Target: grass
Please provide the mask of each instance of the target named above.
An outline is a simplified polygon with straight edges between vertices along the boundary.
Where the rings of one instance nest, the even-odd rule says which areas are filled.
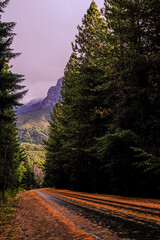
[[[17,203],[18,199],[17,194],[16,196],[17,191],[11,192],[13,191],[7,190],[4,195],[4,197],[3,198],[1,191],[0,194],[0,239],[5,239],[13,237],[13,238],[17,235],[17,231],[16,227],[14,223],[14,219],[15,219]]]

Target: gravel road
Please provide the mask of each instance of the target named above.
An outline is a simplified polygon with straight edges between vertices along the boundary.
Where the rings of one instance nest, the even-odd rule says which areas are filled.
[[[146,199],[134,198],[130,198],[115,196],[95,194],[82,193],[65,190],[58,190],[51,188],[47,188],[45,189],[35,190],[35,194],[46,204],[56,212],[75,224],[79,228],[87,233],[95,239],[103,239],[116,240],[120,239],[153,240],[160,240],[160,200]]]

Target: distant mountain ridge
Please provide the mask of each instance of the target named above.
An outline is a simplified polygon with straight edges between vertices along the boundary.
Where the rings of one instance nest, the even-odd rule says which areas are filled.
[[[57,81],[57,85],[53,87],[52,87],[48,90],[47,97],[43,100],[41,104],[43,108],[46,107],[54,106],[61,97],[61,93],[60,95],[62,84],[63,78],[61,78]]]
[[[34,100],[32,100],[28,103],[16,109],[17,121],[18,137],[19,141],[21,144],[22,148],[24,148],[27,154],[29,161],[33,164],[37,164],[35,165],[40,166],[42,165],[40,164],[44,162],[44,155],[43,140],[47,138],[48,134],[48,128],[49,124],[48,120],[50,119],[50,114],[57,101],[61,99],[61,90],[63,78],[60,78],[57,82],[56,86],[49,88],[47,95],[44,99]]]
[[[21,112],[22,113],[30,111],[35,111],[48,107],[55,106],[55,105],[60,98],[61,98],[61,93],[60,95],[62,84],[63,78],[61,77],[62,78],[58,79],[56,86],[51,86],[53,87],[49,88],[47,95],[44,99],[34,99],[32,100],[28,103],[16,109],[15,110],[18,116]]]

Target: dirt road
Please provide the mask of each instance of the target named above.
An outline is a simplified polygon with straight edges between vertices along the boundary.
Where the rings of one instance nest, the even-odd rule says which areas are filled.
[[[28,240],[85,240],[94,240],[91,236],[82,230],[78,229],[74,224],[54,211],[47,205],[45,201],[40,200],[32,190],[20,194],[20,197],[17,205],[17,209],[15,218],[12,223],[16,231],[12,232],[13,233],[4,231],[3,235],[0,235],[0,240],[3,239],[10,240],[8,239],[21,240],[19,239]]]
[[[65,190],[57,190],[50,188],[45,189],[35,190],[34,192],[39,199],[46,205],[62,216],[70,222],[74,223],[77,228],[82,230],[90,235],[94,239],[103,239],[116,240],[121,239],[152,240],[160,240],[160,200],[128,198],[124,197],[105,195],[74,192]]]

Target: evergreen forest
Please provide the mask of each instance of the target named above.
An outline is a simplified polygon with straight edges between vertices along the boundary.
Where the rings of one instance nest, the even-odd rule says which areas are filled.
[[[27,189],[33,186],[34,181],[34,177],[33,170],[29,164],[25,152],[21,148],[18,139],[16,125],[16,116],[13,108],[21,105],[20,101],[27,91],[23,85],[24,76],[17,74],[11,72],[9,65],[9,61],[19,56],[19,53],[13,53],[11,46],[15,35],[13,31],[15,24],[14,22],[4,22],[1,20],[1,16],[3,13],[5,8],[8,4],[10,0],[0,1],[0,201],[2,195],[4,199],[5,192],[9,190],[13,192],[21,186]]]
[[[44,185],[59,188],[90,192],[95,192],[133,196],[160,197],[160,4],[159,0],[124,0],[120,1],[110,0],[105,0],[103,9],[99,10],[94,0],[93,0],[82,21],[78,28],[78,32],[72,45],[72,53],[64,71],[64,77],[61,94],[62,98],[54,107],[51,116],[48,138],[45,142],[46,154]]]

